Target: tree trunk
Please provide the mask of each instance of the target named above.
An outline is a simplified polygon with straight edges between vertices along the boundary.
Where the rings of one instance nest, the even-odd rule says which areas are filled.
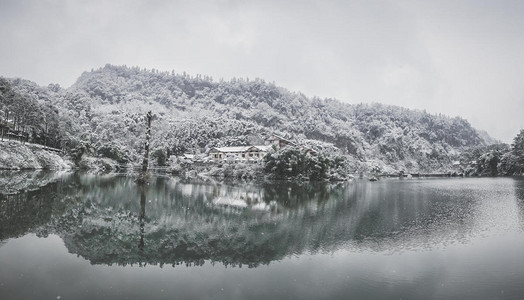
[[[140,206],[141,208],[139,216],[140,239],[139,243],[138,248],[141,254],[143,252],[145,243],[144,239],[145,237],[145,214],[146,198],[146,194],[145,187],[141,187],[140,190],[141,197],[140,200]]]
[[[145,184],[149,184],[151,178],[151,174],[148,171],[149,149],[150,144],[151,128],[151,121],[152,115],[150,110],[147,115],[147,127],[146,136],[145,149],[144,158],[142,164],[142,169],[139,176],[136,181],[137,183],[142,185]]]
[[[145,173],[147,172],[148,168],[149,148],[150,144],[151,126],[151,119],[152,115],[150,110],[147,115],[147,126],[146,137],[145,150],[144,157],[142,165],[142,172]]]

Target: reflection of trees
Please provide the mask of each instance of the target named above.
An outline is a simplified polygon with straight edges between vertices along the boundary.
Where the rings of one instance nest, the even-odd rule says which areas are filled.
[[[0,240],[1,240],[22,235],[30,229],[32,229],[39,225],[45,224],[50,219],[51,213],[51,206],[49,206],[43,201],[37,197],[40,191],[32,191],[16,194],[0,195]],[[46,191],[52,198],[52,187],[43,187],[41,191]]]
[[[524,180],[520,179],[517,179],[515,180],[516,184],[516,190],[515,188],[516,195],[519,201],[519,203],[523,203],[524,201]]]
[[[520,179],[515,179],[515,192],[517,199],[517,205],[519,209],[519,215],[521,222],[521,226],[524,230],[524,180]]]
[[[356,182],[339,185],[283,182],[268,182],[260,184],[235,183],[231,184],[206,182],[190,183],[171,178],[156,177],[147,188],[137,189],[131,178],[123,176],[103,177],[76,174],[54,186],[44,187],[38,197],[56,211],[51,218],[49,214],[35,225],[23,225],[19,232],[44,224],[41,228],[61,236],[70,252],[83,256],[94,264],[189,264],[200,265],[205,261],[218,262],[228,265],[241,265],[256,266],[304,252],[333,251],[342,247],[356,249],[392,249],[426,243],[439,243],[452,233],[464,235],[471,229],[473,218],[468,212],[473,211],[476,199],[470,194],[445,194],[431,189],[411,188],[410,183],[401,184],[397,181],[385,181],[376,183]],[[58,210],[61,199],[76,199]],[[30,216],[35,214],[35,208],[17,214]],[[232,199],[222,203],[216,199]]]
[[[263,189],[265,193],[265,201],[268,202],[273,200],[286,207],[296,207],[308,203],[309,201],[324,202],[330,197],[330,184],[319,182],[299,182],[277,181],[275,182],[267,182],[263,184]]]
[[[77,185],[73,177],[69,175],[59,176],[55,174],[47,172],[0,172],[0,181],[18,182],[18,184],[5,187],[12,193],[6,194],[0,194],[0,240],[23,235],[28,231],[35,229],[50,222],[53,215],[59,215],[65,211],[69,206],[71,196],[67,196]]]
[[[140,186],[140,214],[139,218],[140,226],[140,241],[138,246],[139,250],[143,252],[144,246],[145,226],[145,217],[146,197],[145,188],[144,186]]]
[[[349,183],[340,186],[287,183],[266,183],[262,185],[191,184],[167,178],[157,178],[147,190],[138,190],[125,178],[114,178],[117,183],[95,197],[85,194],[84,207],[62,219],[63,223],[70,224],[70,228],[59,232],[71,252],[82,255],[93,263],[118,264],[146,263],[153,264],[201,264],[206,260],[225,264],[254,266],[266,264],[292,254],[321,251],[332,251],[342,247],[383,249],[411,241],[416,243],[419,236],[430,238],[433,233],[439,243],[441,233],[449,231],[466,232],[471,222],[467,214],[456,214],[452,211],[470,210],[471,201],[462,201],[460,205],[445,205],[453,196],[434,201],[439,205],[433,205],[428,199],[435,196],[424,192],[406,192],[395,182],[371,185],[367,182]],[[232,208],[213,202],[218,197],[236,197],[250,205]],[[276,202],[276,206],[268,210],[256,210],[252,204],[257,201]],[[128,199],[141,199],[134,202]],[[148,213],[145,218],[146,204]]]

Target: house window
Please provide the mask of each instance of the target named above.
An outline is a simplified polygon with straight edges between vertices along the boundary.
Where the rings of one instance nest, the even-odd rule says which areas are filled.
[[[242,154],[242,158],[245,158],[245,154]]]

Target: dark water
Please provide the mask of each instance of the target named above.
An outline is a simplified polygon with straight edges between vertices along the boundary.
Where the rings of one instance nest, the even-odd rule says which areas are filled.
[[[131,177],[77,174],[0,172],[0,299],[524,299],[524,183],[523,179],[497,178],[386,180],[376,182],[356,181],[339,185],[277,182],[269,183],[220,183],[211,181],[189,182],[174,178],[157,177],[149,187],[138,188]]]

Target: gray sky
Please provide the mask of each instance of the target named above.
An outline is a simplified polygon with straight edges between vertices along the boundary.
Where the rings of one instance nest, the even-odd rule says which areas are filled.
[[[107,63],[197,74],[212,75],[215,79],[237,77],[261,78],[294,91],[302,91],[305,95],[335,98],[348,103],[377,102],[467,118],[476,128],[488,131],[494,137],[509,143],[524,125],[524,1],[488,0],[454,0],[424,1],[394,0],[331,1],[327,0],[279,1],[218,0],[212,1],[148,1],[100,0],[78,1],[40,0],[0,0],[0,76],[21,77],[44,85],[56,83],[68,88],[82,72],[103,66]]]

